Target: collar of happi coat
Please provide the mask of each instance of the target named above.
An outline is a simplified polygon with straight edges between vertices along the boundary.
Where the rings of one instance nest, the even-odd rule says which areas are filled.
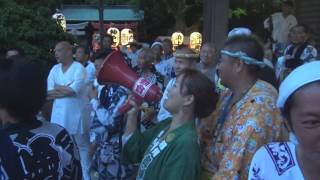
[[[166,142],[167,143],[169,144],[175,141],[175,140],[186,132],[190,131],[191,130],[195,130],[195,121],[191,121],[189,122],[188,122],[173,130],[167,134],[164,138]],[[172,120],[168,127],[169,129],[169,127],[172,122]]]

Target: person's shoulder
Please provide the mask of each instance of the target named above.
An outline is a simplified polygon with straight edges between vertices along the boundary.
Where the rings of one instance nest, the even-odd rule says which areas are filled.
[[[61,63],[57,63],[59,64],[56,64],[52,67],[50,71],[53,72],[55,72],[59,69],[57,68],[61,68]]]
[[[290,16],[289,14],[287,18],[290,19],[296,20],[296,17],[292,14],[290,14]]]
[[[39,132],[53,135],[54,136],[60,133],[64,133],[69,135],[66,129],[63,127],[57,124],[48,122],[46,121],[41,121],[42,124],[40,128],[41,129],[43,130],[39,131]]]
[[[278,93],[276,89],[271,84],[267,82],[262,80],[258,80],[255,86],[256,94],[256,96],[261,96],[267,98],[271,98],[273,99],[278,96]]]
[[[172,123],[172,118],[170,117],[171,118],[167,118],[163,120],[156,124],[156,126],[162,128],[167,126],[170,125],[171,121]]]
[[[283,17],[281,12],[276,12],[272,14],[272,18],[276,18]]]
[[[94,63],[89,60],[88,63],[87,67],[91,69],[94,69],[95,71],[95,67]]]
[[[266,144],[258,149],[255,154],[253,160],[256,163],[267,163],[271,160],[274,165],[276,165],[280,162],[277,162],[283,158],[279,156],[288,157],[288,161],[290,159],[294,160],[292,150],[294,150],[294,144],[293,144],[290,142],[273,142]]]
[[[289,142],[276,142],[272,143],[269,143],[260,148],[257,152],[255,156],[259,158],[259,163],[266,163],[271,162],[275,167],[279,174],[282,174],[289,169],[295,166],[295,161],[294,157],[295,155],[294,150],[295,152],[295,146],[293,143]]]
[[[84,67],[81,63],[77,61],[73,61],[72,66],[75,66],[73,67],[84,69]]]

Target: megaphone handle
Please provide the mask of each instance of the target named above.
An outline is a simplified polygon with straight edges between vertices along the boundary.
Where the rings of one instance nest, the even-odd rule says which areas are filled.
[[[119,108],[120,113],[125,113],[129,111],[133,106],[128,102],[127,101],[124,105]],[[142,98],[139,96],[135,94],[133,95],[133,99],[138,106],[140,106],[143,102],[143,98]]]
[[[125,113],[129,111],[132,107],[132,105],[128,102],[127,101],[124,105],[119,108],[120,113]]]

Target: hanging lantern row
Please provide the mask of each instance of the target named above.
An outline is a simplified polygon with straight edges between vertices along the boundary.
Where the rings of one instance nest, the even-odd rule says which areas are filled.
[[[107,31],[107,33],[111,35],[113,38],[114,44],[113,44],[115,47],[119,45],[119,44],[123,45],[127,45],[129,43],[134,41],[134,37],[133,32],[131,29],[126,28],[121,30],[121,34],[119,30],[120,29],[114,28],[109,28]]]
[[[128,28],[125,28],[121,30],[121,33],[118,28],[112,27],[107,30],[107,34],[111,35],[113,38],[113,42],[112,47],[115,48],[120,44],[122,45],[126,45],[134,41],[134,35],[132,30]],[[100,39],[100,35],[98,32],[93,34],[93,43],[94,51],[101,48],[100,47],[99,41]]]
[[[189,39],[189,47],[192,49],[197,50],[195,51],[199,52],[201,47],[202,41],[202,34],[198,32],[194,32],[190,34]],[[180,32],[176,32],[172,34],[171,39],[174,49],[180,45],[182,45],[184,40],[184,35]]]

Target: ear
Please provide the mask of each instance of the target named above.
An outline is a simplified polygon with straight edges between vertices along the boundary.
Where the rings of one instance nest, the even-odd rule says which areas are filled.
[[[237,60],[234,64],[235,68],[235,72],[239,73],[240,72],[242,71],[245,65],[245,63],[241,60],[237,59]]]
[[[192,94],[188,95],[185,95],[183,104],[184,106],[188,106],[194,103],[194,95],[190,95]]]

